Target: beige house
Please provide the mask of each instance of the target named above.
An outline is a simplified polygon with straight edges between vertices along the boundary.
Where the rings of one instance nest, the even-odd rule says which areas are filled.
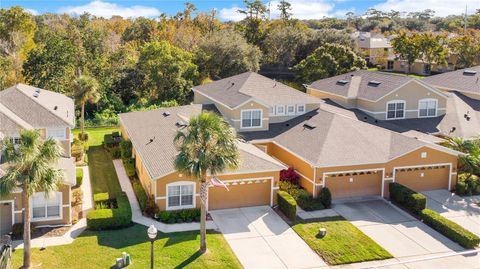
[[[354,39],[359,52],[364,58],[369,65],[378,65],[387,66],[387,60],[393,57],[393,50],[389,38],[383,35],[378,33],[364,32],[355,32],[350,36]]]
[[[393,120],[419,118],[429,118],[441,116],[446,113],[447,97],[444,93],[422,81],[413,77],[361,70],[316,81],[306,86],[308,94],[323,99],[329,99],[342,106],[348,109],[358,109],[378,120]]]
[[[442,74],[434,75],[421,80],[429,84],[442,91],[449,92],[458,92],[464,95],[473,99],[480,100],[480,66],[472,67],[458,70]]]
[[[65,179],[58,191],[52,194],[47,198],[42,191],[34,194],[31,200],[31,209],[32,223],[36,225],[71,224],[71,187],[76,184],[74,158],[71,157],[71,129],[75,126],[74,103],[72,99],[60,94],[22,84],[18,84],[0,92],[0,135],[0,139],[12,139],[17,144],[19,137],[19,131],[23,129],[34,130],[39,130],[43,138],[53,138],[57,140],[64,150],[63,158],[59,160],[57,167],[65,171]],[[22,196],[20,192],[0,198],[0,235],[11,231],[12,225],[23,221],[23,213]],[[3,163],[0,157],[0,173],[3,173],[8,163]]]

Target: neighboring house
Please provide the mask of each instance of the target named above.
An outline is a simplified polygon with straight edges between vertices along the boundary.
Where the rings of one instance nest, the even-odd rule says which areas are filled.
[[[57,140],[64,150],[63,157],[59,160],[57,167],[65,171],[65,179],[59,190],[46,198],[43,192],[36,192],[31,199],[31,208],[32,224],[37,225],[71,224],[71,187],[76,184],[74,158],[71,157],[71,128],[75,127],[74,101],[64,95],[22,84],[18,84],[0,92],[0,135],[0,139],[13,139],[15,144],[19,142],[19,131],[23,129],[38,130],[43,138],[53,138]],[[20,192],[0,198],[0,203],[4,205],[0,207],[0,234],[10,232],[13,224],[23,222],[23,213],[22,196]],[[1,168],[5,169],[8,163],[2,163],[0,167],[0,173],[4,173]]]
[[[161,210],[198,207],[198,184],[191,179],[175,171],[174,162],[177,150],[173,143],[175,133],[188,125],[188,119],[204,110],[218,112],[240,131],[239,136],[248,142],[239,142],[242,160],[240,168],[217,177],[227,183],[230,191],[220,188],[209,188],[208,207],[212,209],[275,204],[275,193],[278,188],[279,171],[288,166],[294,167],[301,176],[300,184],[315,197],[323,186],[330,188],[334,199],[370,196],[388,197],[388,182],[399,182],[419,191],[438,189],[452,189],[456,182],[458,152],[363,122],[353,118],[329,112],[321,108],[324,102],[318,99],[314,102],[303,93],[287,87],[278,82],[250,73],[246,73],[211,83],[209,88],[203,87],[194,87],[195,101],[201,104],[140,112],[120,114],[123,137],[132,141],[137,172],[149,194],[154,196]],[[249,104],[275,107],[293,105],[306,105],[307,111],[282,117],[280,121],[275,114],[265,119],[262,128],[247,129],[239,127],[229,108],[241,107]],[[237,89],[230,91],[231,87],[238,84],[241,90],[242,81],[249,84],[247,97]],[[272,90],[273,85],[280,90],[278,94]],[[206,97],[215,97],[214,102]],[[269,93],[262,95],[262,90]],[[186,205],[182,204],[185,196]],[[271,96],[264,99],[260,96]],[[240,118],[240,110],[236,115]]]
[[[473,99],[480,100],[480,66],[476,66],[465,69],[462,69],[442,74],[435,75],[421,79],[425,82],[435,87],[440,90],[448,92],[453,92],[451,91],[459,92],[464,95]]]
[[[426,63],[423,61],[418,59],[414,61],[414,62],[410,67],[410,73],[408,63],[404,60],[397,59],[396,57],[389,57],[385,64],[381,67],[387,71],[389,71],[414,74],[422,76],[427,76],[432,74],[441,73],[447,72],[455,70],[456,60],[457,57],[455,55],[447,56],[447,65],[439,65],[435,63],[431,64]]]
[[[121,129],[123,138],[132,142],[133,148],[133,155],[138,176],[149,195],[154,197],[157,204],[161,210],[172,210],[199,207],[200,203],[199,196],[200,186],[196,179],[187,176],[179,173],[175,170],[174,161],[178,152],[173,140],[177,131],[184,129],[191,117],[200,114],[203,110],[216,111],[215,106],[198,104],[147,111],[135,112],[120,114]],[[276,192],[278,188],[279,172],[286,167],[253,145],[239,141],[238,146],[240,153],[240,166],[235,170],[226,172],[215,176],[226,183],[229,190],[220,187],[210,188],[208,195],[208,209],[218,209],[247,206],[266,205],[276,205]]]
[[[379,120],[392,120],[418,118],[428,118],[441,116],[446,113],[447,100],[448,96],[443,92],[431,86],[419,79],[407,76],[390,74],[381,72],[373,72],[361,70],[316,81],[309,85],[305,85],[308,94],[323,99],[329,99],[348,109],[358,109]]]
[[[269,124],[274,123],[283,122],[318,108],[321,102],[317,99],[307,95],[286,85],[253,72],[247,72],[204,85],[193,87],[194,97],[194,103],[199,104],[214,104],[224,118],[238,131],[253,131],[268,130]]]
[[[393,50],[389,38],[388,38],[381,34],[376,33],[364,32],[356,32],[352,34],[352,37],[355,41],[358,50],[364,58],[369,66],[374,66],[379,65],[386,66],[387,60],[393,58]]]

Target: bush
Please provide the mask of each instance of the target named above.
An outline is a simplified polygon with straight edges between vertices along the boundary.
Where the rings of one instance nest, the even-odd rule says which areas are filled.
[[[23,239],[24,228],[24,224],[22,223],[15,223],[12,227],[12,236],[14,240],[17,239]],[[34,228],[32,224],[30,226],[31,233],[33,232],[33,228]]]
[[[467,196],[476,195],[480,194],[480,180],[478,176],[474,175],[469,175],[465,173],[458,175],[458,178],[455,189],[456,194],[463,196]]]
[[[125,160],[130,159],[131,159],[132,155],[132,145],[131,141],[122,141],[121,143],[120,141],[121,157],[121,158]]]
[[[425,209],[421,211],[419,215],[423,222],[445,236],[461,245],[462,247],[469,248],[474,248],[479,245],[480,241],[479,237],[467,230],[462,227],[456,223],[447,219],[436,212],[429,209]]]
[[[298,184],[300,177],[300,175],[295,171],[293,167],[289,167],[286,171],[285,169],[281,171],[280,172],[280,180],[282,181],[286,181],[294,184]]]
[[[168,223],[170,224],[174,223],[191,222],[199,222],[200,220],[201,213],[200,209],[195,208],[193,209],[187,209],[171,211],[164,211],[160,212],[158,216],[158,220],[164,223]]]
[[[116,147],[115,147],[110,150],[113,160],[114,159],[120,159],[121,157],[121,152],[120,148]]]
[[[101,202],[106,201],[110,199],[109,193],[97,193],[93,195],[93,199],[95,203],[97,202]]]
[[[394,202],[404,207],[408,210],[414,214],[419,214],[419,212],[426,208],[426,197],[422,194],[416,192],[398,183],[393,182],[389,184],[390,199]]]
[[[279,190],[277,193],[277,200],[279,208],[285,215],[286,217],[292,221],[296,221],[296,208],[297,204],[294,198],[288,193],[284,191]]]
[[[83,182],[83,169],[81,168],[76,168],[76,183],[75,187],[77,187],[77,188],[81,186]]]
[[[114,144],[114,139],[112,134],[105,134],[104,137],[104,144],[107,148],[111,148],[113,147],[115,143]]]
[[[139,180],[137,179],[136,179],[132,181],[132,186],[135,194],[139,203],[141,210],[144,211],[147,205],[148,196],[147,195],[143,186]]]
[[[126,172],[128,177],[134,177],[136,175],[135,164],[133,159],[123,160],[123,161]]]
[[[71,153],[72,157],[74,157],[76,162],[78,162],[82,160],[85,154],[85,150],[84,146],[79,140],[75,140],[71,148]]]
[[[154,217],[157,213],[158,215],[159,209],[157,203],[155,202],[155,198],[152,196],[151,196],[147,198],[145,207],[143,210],[144,214],[150,217]]]
[[[78,135],[78,139],[81,141],[88,141],[89,137],[87,132],[85,132],[85,134],[84,132],[82,136],[82,133],[79,133]]]
[[[301,188],[297,185],[288,181],[280,181],[279,184],[280,190],[284,191],[291,195],[302,209],[306,211],[320,210],[325,208],[325,206],[322,202],[320,198],[313,198],[313,196],[304,189]]]
[[[319,198],[322,203],[326,208],[330,208],[331,204],[332,198],[330,190],[326,187],[325,187],[321,189],[319,196]]]
[[[79,188],[77,188],[72,190],[72,205],[74,206],[82,204],[83,198],[83,191]]]
[[[116,194],[117,208],[109,209],[97,209],[90,211],[87,215],[87,227],[92,230],[116,229],[126,227],[131,225],[132,214],[129,202],[127,196],[124,192]],[[104,197],[100,197],[103,199]]]

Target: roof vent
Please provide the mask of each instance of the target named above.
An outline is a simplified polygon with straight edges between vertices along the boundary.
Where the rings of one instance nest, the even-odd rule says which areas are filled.
[[[464,70],[463,74],[465,75],[474,76],[477,72],[478,71],[472,70],[466,69],[468,70]]]
[[[344,85],[345,85],[349,82],[347,80],[343,79],[339,80],[338,79],[337,84]]]
[[[185,122],[180,120],[181,121],[177,121],[176,124],[177,127],[186,127],[187,126],[187,122],[186,124]]]
[[[164,117],[170,116],[172,114],[168,111],[165,111],[162,113]]]
[[[34,93],[33,96],[33,97],[38,98],[39,94],[38,93]]]
[[[40,89],[38,87],[35,91],[36,93],[40,93]]]
[[[309,130],[316,128],[316,125],[313,124],[309,122],[305,122],[303,126],[306,128],[311,129]]]
[[[55,112],[58,108],[58,106],[54,106],[54,107]]]
[[[368,82],[369,85],[374,86],[378,86],[382,83],[380,81],[372,80]]]

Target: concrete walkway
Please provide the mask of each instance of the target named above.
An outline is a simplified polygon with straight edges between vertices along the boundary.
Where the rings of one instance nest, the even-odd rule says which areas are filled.
[[[215,222],[239,260],[246,269],[255,269],[259,268],[266,269],[291,268],[329,268],[325,263],[271,208],[266,206],[216,210],[210,212]]]
[[[83,216],[86,217],[86,213],[94,208],[93,203],[93,197],[90,177],[89,170],[88,166],[85,166],[81,167],[77,167],[83,169],[83,179],[81,187],[83,194],[82,206]]]
[[[323,218],[340,216],[337,212],[332,209],[327,209],[311,211],[306,211],[297,206],[297,216],[304,220],[311,219]]]
[[[150,225],[154,225],[159,231],[166,233],[175,232],[189,231],[200,230],[200,223],[165,224],[155,220],[151,218],[143,216],[142,212],[140,208],[139,204],[132,187],[130,180],[127,175],[121,159],[116,159],[118,160],[113,160],[114,165],[122,190],[126,193],[130,203],[132,211],[132,221],[139,224],[149,227]],[[207,221],[207,229],[217,229],[217,227],[213,221]]]

